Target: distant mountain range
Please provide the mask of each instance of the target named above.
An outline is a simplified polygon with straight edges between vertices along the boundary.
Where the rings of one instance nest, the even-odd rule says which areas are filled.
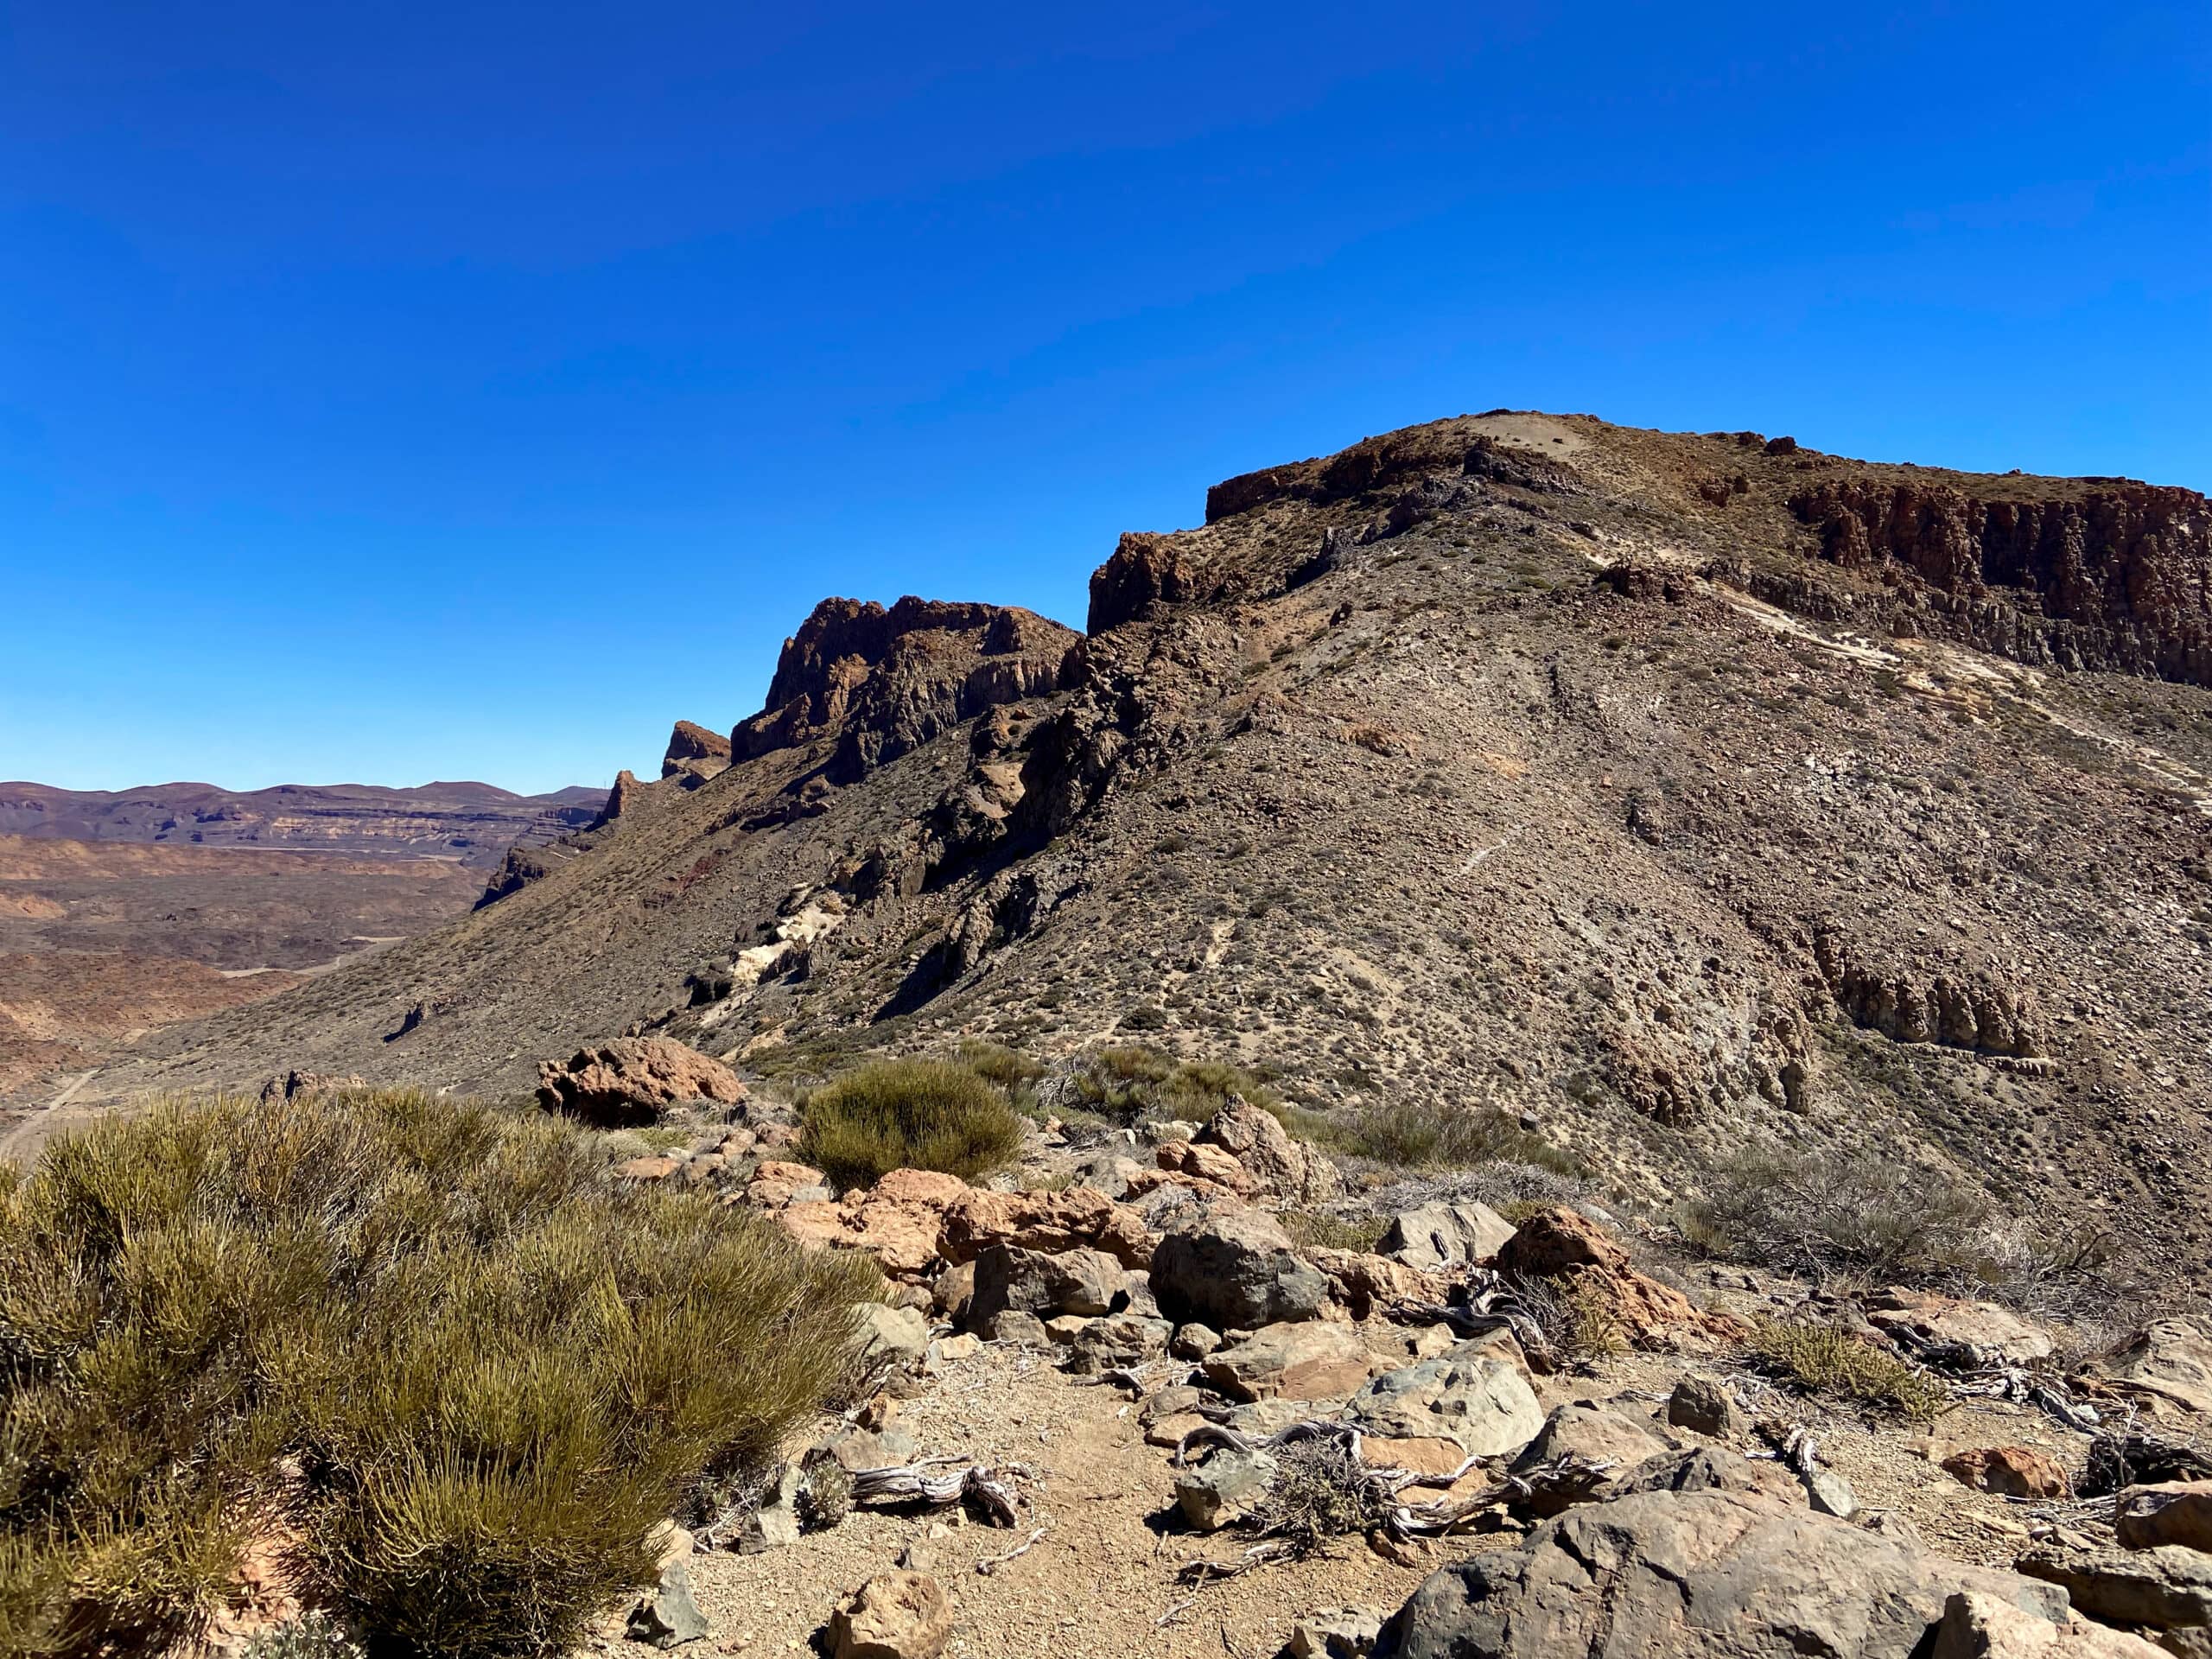
[[[495,865],[515,842],[552,839],[591,823],[606,796],[604,789],[575,786],[548,794],[524,796],[480,781],[440,781],[407,789],[353,784],[279,786],[241,792],[198,782],[176,782],[111,791],[72,791],[30,782],[0,783],[0,834],[31,838],[311,849],[362,856],[448,858],[473,866]]]

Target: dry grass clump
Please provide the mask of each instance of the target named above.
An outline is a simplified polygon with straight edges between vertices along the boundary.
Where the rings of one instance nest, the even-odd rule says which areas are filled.
[[[1308,1114],[1304,1125],[1316,1140],[1330,1148],[1391,1166],[1408,1169],[1466,1168],[1486,1164],[1530,1166],[1560,1174],[1580,1173],[1580,1166],[1570,1154],[1524,1129],[1502,1112],[1487,1107],[1465,1110],[1414,1103],[1370,1108],[1345,1121]]]
[[[698,1193],[618,1184],[583,1135],[543,1116],[397,1092],[163,1107],[52,1145],[30,1173],[0,1172],[0,1654],[80,1656],[155,1649],[192,1637],[234,1593],[248,1545],[283,1536],[302,1586],[378,1652],[427,1655],[549,1652],[572,1644],[588,1613],[656,1571],[645,1537],[706,1473],[761,1459],[820,1401],[847,1362],[859,1273]]]
[[[1675,1224],[1686,1243],[1701,1254],[1811,1274],[1846,1273],[1874,1281],[1931,1286],[1972,1297],[1992,1297],[2043,1317],[2092,1313],[2129,1298],[2107,1280],[2107,1241],[2100,1237],[2054,1236],[2048,1228],[2000,1215],[1981,1196],[1938,1172],[1863,1154],[1751,1153],[1716,1170],[1707,1197],[1677,1210]]]
[[[1628,1351],[1630,1343],[1617,1310],[1597,1287],[1566,1279],[1551,1279],[1523,1274],[1512,1277],[1512,1294],[1545,1336],[1554,1362],[1563,1363],[1614,1357]]]
[[[1288,1539],[1300,1554],[1309,1552],[1331,1539],[1362,1532],[1382,1522],[1389,1509],[1389,1488],[1372,1478],[1346,1439],[1317,1437],[1291,1443],[1274,1453],[1276,1467],[1264,1497],[1253,1514],[1249,1529],[1267,1536]]]
[[[1121,1046],[1090,1051],[1060,1066],[1038,1087],[1039,1101],[1048,1109],[1064,1115],[1082,1115],[1122,1126],[1164,1121],[1208,1122],[1233,1096],[1274,1111],[1281,1106],[1276,1092],[1257,1074],[1231,1065],[1209,1061],[1184,1061],[1142,1046]]]
[[[1024,1123],[1002,1090],[967,1066],[934,1060],[893,1059],[865,1065],[809,1093],[801,1103],[799,1156],[825,1172],[839,1187],[868,1186],[894,1168],[939,1170],[970,1180],[1005,1165],[1020,1151]]]
[[[1950,1409],[1955,1403],[1948,1389],[1939,1382],[1841,1328],[1800,1321],[1762,1321],[1745,1347],[1750,1358],[1766,1373],[1811,1392],[1834,1396],[1872,1409],[1918,1421],[1928,1421]]]
[[[1363,1253],[1375,1251],[1389,1225],[1381,1217],[1370,1215],[1347,1217],[1330,1211],[1316,1209],[1292,1209],[1281,1211],[1276,1217],[1294,1244],[1302,1249],[1338,1249]]]

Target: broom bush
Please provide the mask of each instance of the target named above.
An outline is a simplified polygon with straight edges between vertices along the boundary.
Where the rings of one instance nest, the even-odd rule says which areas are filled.
[[[194,1637],[236,1595],[247,1549],[280,1539],[291,1575],[375,1654],[498,1655],[552,1652],[573,1643],[593,1612],[656,1574],[647,1533],[703,1482],[760,1460],[832,1389],[850,1354],[852,1306],[874,1281],[856,1262],[803,1253],[777,1230],[700,1194],[618,1183],[585,1133],[548,1118],[403,1091],[164,1106],[54,1144],[29,1173],[0,1169],[0,1656],[84,1656],[146,1649]]]

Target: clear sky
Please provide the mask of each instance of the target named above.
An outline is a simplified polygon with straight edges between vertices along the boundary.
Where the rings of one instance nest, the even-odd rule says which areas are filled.
[[[1202,5],[508,4],[0,2],[0,775],[89,788],[192,777],[229,785],[472,777],[533,791],[652,766],[677,716],[726,728],[759,707],[779,642],[823,594],[995,599],[1081,624],[1086,578],[1122,530],[1195,524],[1210,481],[1422,419],[1505,404],[1681,429],[1752,428],[1872,458],[2212,485],[2212,22],[2190,3]]]

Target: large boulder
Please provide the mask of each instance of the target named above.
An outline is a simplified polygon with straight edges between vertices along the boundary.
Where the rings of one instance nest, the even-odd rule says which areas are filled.
[[[2115,1525],[2119,1543],[2132,1550],[2177,1545],[2212,1554],[2212,1481],[2177,1481],[2127,1487],[2115,1499]]]
[[[1388,1624],[1376,1653],[1395,1659],[1552,1659],[1565,1653],[1698,1659],[1908,1659],[1925,1653],[1952,1594],[1978,1591],[2056,1625],[2068,1619],[2066,1599],[2049,1586],[1913,1550],[1852,1525],[1759,1498],[1710,1491],[1648,1493],[1576,1509],[1540,1527],[1518,1549],[1478,1555],[1432,1574]]]
[[[1363,1386],[1370,1374],[1370,1355],[1356,1329],[1343,1324],[1307,1321],[1265,1325],[1244,1341],[1207,1355],[1202,1364],[1206,1377],[1220,1391],[1238,1401],[1283,1400],[1301,1402],[1337,1398]]]
[[[1333,1297],[1345,1306],[1354,1319],[1365,1321],[1400,1303],[1438,1304],[1446,1300],[1452,1286],[1446,1275],[1424,1272],[1380,1254],[1320,1248],[1308,1252],[1312,1264],[1330,1280]]]
[[[1949,1597],[1928,1659],[2171,1659],[2164,1651],[2139,1637],[2075,1617],[2057,1624],[1984,1592],[1967,1591]]]
[[[1430,1203],[1394,1216],[1377,1248],[1379,1253],[1416,1269],[1429,1271],[1490,1260],[1514,1237],[1515,1227],[1487,1205],[1470,1201],[1458,1204]]]
[[[1198,1320],[1218,1329],[1250,1329],[1269,1324],[1315,1318],[1329,1299],[1330,1281],[1297,1255],[1280,1224],[1262,1211],[1243,1211],[1203,1217],[1184,1224],[1159,1241],[1151,1262],[1151,1287],[1165,1314],[1179,1323]]]
[[[1921,1344],[1972,1349],[1983,1363],[2025,1363],[2049,1357],[2055,1350],[2050,1333],[1993,1303],[1965,1300],[1907,1288],[1893,1287],[1881,1293],[1869,1304],[1868,1320],[1878,1329],[1894,1335],[1904,1333]]]
[[[1344,1414],[1367,1433],[1394,1439],[1446,1438],[1473,1456],[1497,1456],[1517,1452],[1544,1427],[1545,1416],[1525,1374],[1488,1338],[1459,1344],[1445,1353],[1372,1378],[1347,1405]]]
[[[2015,1564],[2019,1573],[2063,1586],[2076,1609],[2092,1617],[2112,1623],[2158,1628],[2201,1630],[2212,1625],[2212,1556],[2188,1548],[2171,1545],[2138,1550],[2044,1546],[2027,1552]]]
[[[1150,1264],[1154,1240],[1139,1214],[1093,1189],[1075,1185],[1058,1192],[999,1192],[970,1188],[944,1208],[942,1245],[946,1260],[957,1263],[973,1260],[993,1244],[1002,1243],[1051,1254],[1084,1247],[1106,1252],[1126,1268],[1142,1268]]]
[[[540,1062],[537,1096],[541,1105],[604,1128],[656,1122],[671,1103],[702,1100],[733,1105],[747,1098],[747,1089],[728,1067],[677,1041],[656,1037],[620,1039],[598,1046],[582,1049],[565,1063]]]
[[[976,1328],[1004,1312],[1024,1312],[1046,1318],[1063,1314],[1102,1317],[1128,1295],[1128,1275],[1115,1258],[1100,1251],[1078,1249],[1055,1255],[997,1243],[974,1260],[974,1289],[967,1307],[967,1322]]]
[[[1519,1473],[1565,1455],[1587,1462],[1606,1464],[1624,1471],[1674,1449],[1668,1440],[1645,1423],[1586,1399],[1558,1407],[1548,1415],[1539,1431],[1516,1455],[1510,1468]]]
[[[1256,1191],[1294,1205],[1315,1204],[1337,1197],[1341,1179],[1333,1164],[1312,1148],[1293,1138],[1272,1113],[1240,1097],[1232,1097],[1196,1135],[1194,1145],[1221,1149],[1234,1159]]]
[[[2182,1317],[2154,1322],[2104,1357],[2096,1368],[2111,1382],[2129,1392],[2145,1396],[2155,1405],[2178,1406],[2194,1413],[2212,1414],[2212,1339],[2201,1322]]]
[[[1751,1334],[1751,1326],[1727,1313],[1699,1309],[1681,1293],[1631,1268],[1627,1250],[1597,1223],[1567,1206],[1553,1206],[1525,1218],[1497,1255],[1496,1267],[1509,1274],[1557,1280],[1573,1294],[1605,1309],[1632,1343],[1647,1347],[1672,1347],[1685,1340],[1738,1341]]]

